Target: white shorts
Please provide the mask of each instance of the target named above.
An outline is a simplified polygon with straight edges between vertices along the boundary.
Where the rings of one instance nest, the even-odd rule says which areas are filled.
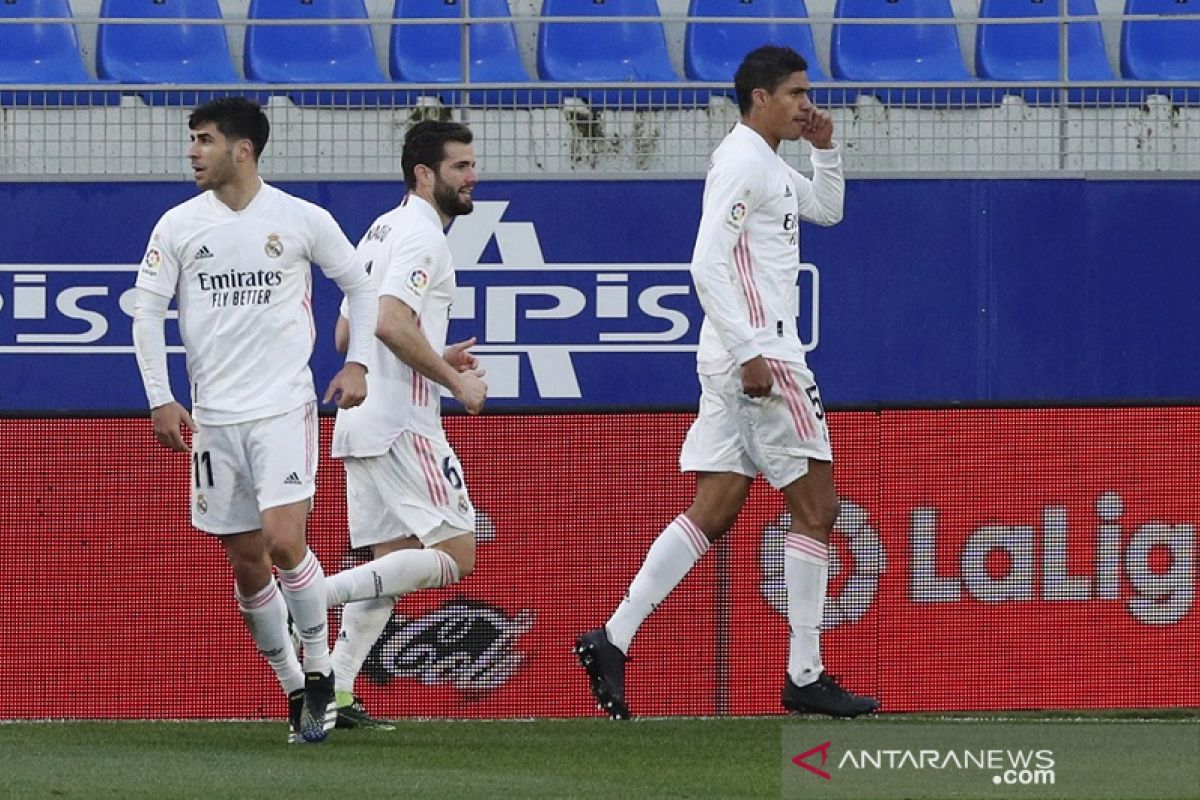
[[[685,472],[728,472],[754,477],[761,472],[773,487],[781,489],[807,474],[809,459],[831,462],[832,456],[827,423],[813,374],[801,364],[767,359],[774,378],[771,394],[761,398],[748,397],[742,390],[740,366],[723,374],[700,376],[702,391],[698,416],[689,430],[680,454],[680,469]]]
[[[362,458],[348,457],[344,459],[349,530],[352,547],[357,548],[379,544],[406,537],[416,537],[427,547],[475,530],[476,512],[469,498],[461,465],[455,453],[446,442],[431,440],[406,430],[392,445],[389,451],[379,456]]]
[[[316,403],[311,402],[284,414],[232,425],[199,425],[192,441],[191,519],[194,527],[212,534],[232,534],[261,529],[261,510],[306,500],[314,496],[318,446],[318,427]]]

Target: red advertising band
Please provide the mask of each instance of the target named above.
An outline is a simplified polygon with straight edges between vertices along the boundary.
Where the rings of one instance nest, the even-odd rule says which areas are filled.
[[[1196,611],[1197,533],[1200,517],[1200,408],[1161,408],[835,412],[830,417],[842,514],[833,538],[823,648],[826,667],[851,689],[880,697],[889,711],[1200,706],[1200,612]],[[0,698],[0,718],[281,717],[285,706],[271,671],[257,656],[236,610],[228,567],[219,547],[187,525],[189,462],[157,446],[144,419],[65,420],[3,419],[0,423],[0,564],[5,586],[0,635],[8,645],[0,676],[22,689]],[[363,670],[359,693],[378,716],[512,717],[592,715],[596,711],[570,649],[575,635],[606,620],[655,537],[691,500],[692,478],[678,473],[676,458],[691,416],[678,414],[453,417],[446,422],[480,516],[478,568],[461,584],[404,598]],[[626,691],[637,714],[775,714],[786,658],[782,551],[787,522],[780,496],[759,481],[730,538],[707,554],[645,624],[634,641]],[[355,562],[347,544],[342,469],[327,457],[332,421],[323,418],[318,492],[309,537],[329,574]]]

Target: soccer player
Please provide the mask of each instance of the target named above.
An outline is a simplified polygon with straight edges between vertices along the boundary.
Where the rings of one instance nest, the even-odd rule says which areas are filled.
[[[734,78],[741,119],[714,152],[705,184],[701,218],[690,269],[705,316],[697,355],[701,393],[699,411],[681,449],[680,468],[697,475],[693,503],[657,536],[625,596],[605,625],[579,636],[575,650],[600,708],[617,720],[630,716],[624,693],[625,660],[632,640],[641,624],[715,542],[732,527],[758,472],[783,494],[792,518],[784,549],[790,644],[781,702],[786,710],[852,717],[876,709],[878,702],[844,690],[823,668],[818,641],[828,575],[828,539],[839,511],[827,427],[816,383],[806,364],[796,325],[799,219],[832,226],[843,217],[844,177],[831,117],[810,102],[806,60],[789,48],[764,46],[746,55]],[[794,170],[776,153],[781,140],[810,142],[813,180]]]
[[[328,604],[345,605],[333,658],[338,705],[338,725],[344,727],[380,727],[354,694],[354,682],[368,654],[389,620],[397,598],[419,589],[445,587],[466,577],[475,565],[475,515],[459,460],[449,444],[442,425],[440,386],[449,391],[472,415],[482,411],[487,389],[476,359],[468,350],[474,339],[446,346],[449,312],[456,285],[454,267],[444,230],[455,217],[473,211],[471,193],[477,181],[471,131],[462,124],[429,120],[417,123],[407,132],[402,151],[402,167],[408,191],[399,206],[377,218],[358,245],[357,259],[371,273],[378,295],[378,320],[369,399],[357,408],[338,411],[331,453],[344,462],[351,547],[372,549],[373,561],[328,577]],[[337,330],[339,349],[347,345],[348,322],[342,317]]]
[[[315,334],[311,298],[311,264],[316,262],[349,298],[351,325],[348,360],[330,383],[324,399],[346,409],[363,402],[377,310],[369,276],[354,257],[354,248],[327,211],[264,183],[256,167],[269,135],[269,121],[257,103],[236,96],[202,104],[189,115],[191,167],[201,194],[165,212],[154,229],[136,281],[134,343],[157,441],[172,450],[188,451],[181,427],[192,430],[191,525],[219,539],[233,569],[237,604],[259,652],[273,668],[289,699],[290,741],[322,742],[335,719],[324,572],[306,542],[307,517],[315,486],[318,440],[316,398],[309,363]],[[191,385],[192,415],[172,396],[167,372],[164,320],[171,297],[178,297],[178,314]],[[292,647],[288,628],[289,613],[304,647],[303,666]]]

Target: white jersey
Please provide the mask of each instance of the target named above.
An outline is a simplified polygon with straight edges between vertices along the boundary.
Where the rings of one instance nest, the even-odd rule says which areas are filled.
[[[449,310],[457,284],[449,246],[436,210],[422,198],[410,192],[396,208],[379,217],[359,243],[356,253],[358,262],[368,267],[379,295],[395,297],[416,311],[419,327],[435,353],[444,353],[449,322]],[[401,361],[382,341],[376,339],[367,399],[359,407],[338,410],[333,437],[332,454],[336,458],[381,456],[403,432],[409,431],[435,441],[446,441],[441,419],[440,386]]]
[[[702,214],[690,268],[704,314],[697,357],[698,373],[716,375],[758,356],[803,364],[805,359],[796,325],[800,219],[823,225],[837,224],[842,215],[844,188],[840,150],[812,150],[813,180],[793,169],[751,128],[739,122],[714,152],[705,184]]]
[[[328,211],[264,183],[245,209],[233,211],[208,191],[167,211],[155,227],[137,279],[137,287],[168,298],[177,295],[181,336],[186,350],[194,416],[200,422],[217,425],[235,424],[285,413],[316,399],[309,363],[315,336],[311,299],[311,263],[319,263],[327,276],[338,281],[359,268],[351,245]]]

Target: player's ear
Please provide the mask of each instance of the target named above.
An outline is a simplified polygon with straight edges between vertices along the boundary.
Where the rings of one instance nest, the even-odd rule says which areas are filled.
[[[428,166],[424,164],[417,164],[414,169],[414,173],[419,183],[420,183],[432,180],[434,174],[432,169]]]

